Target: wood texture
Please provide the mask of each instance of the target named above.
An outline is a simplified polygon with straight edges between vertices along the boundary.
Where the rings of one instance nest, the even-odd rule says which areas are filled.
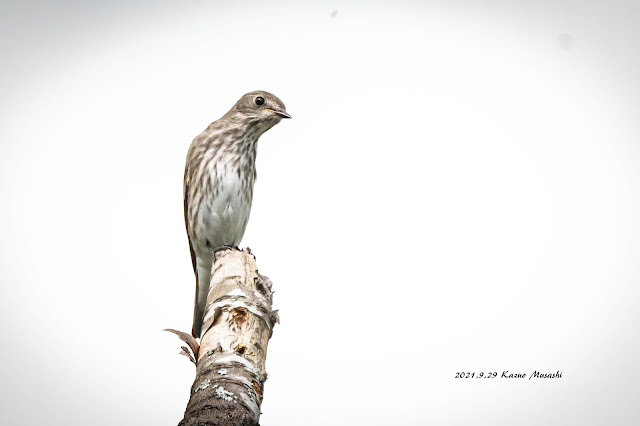
[[[247,248],[243,251],[226,248],[216,252],[211,277],[211,284],[204,316],[203,332],[198,353],[196,377],[192,386],[190,399],[180,426],[213,425],[225,426],[248,425],[258,425],[264,385],[266,378],[265,364],[267,347],[274,325],[278,322],[277,311],[272,311],[272,298],[271,281],[258,273],[255,258]]]

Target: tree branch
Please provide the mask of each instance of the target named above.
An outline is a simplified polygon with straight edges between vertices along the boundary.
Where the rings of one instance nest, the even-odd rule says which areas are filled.
[[[258,425],[264,385],[267,375],[265,370],[266,350],[275,324],[278,320],[277,311],[272,311],[272,298],[271,281],[258,273],[255,258],[248,249],[242,250],[226,248],[215,252],[210,289],[204,316],[203,332],[200,347],[194,354],[197,361],[196,377],[192,386],[190,399],[180,426],[215,425],[223,426]]]

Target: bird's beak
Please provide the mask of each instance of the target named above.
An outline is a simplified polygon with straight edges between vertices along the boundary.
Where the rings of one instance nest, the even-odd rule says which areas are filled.
[[[285,111],[282,111],[270,109],[269,110],[276,115],[280,116],[281,118],[285,118],[289,119],[293,118]]]

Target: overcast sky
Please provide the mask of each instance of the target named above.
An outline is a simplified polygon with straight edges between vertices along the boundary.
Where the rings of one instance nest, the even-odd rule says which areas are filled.
[[[0,322],[0,423],[4,425],[176,425],[182,417],[196,369],[178,353],[181,342],[162,328],[190,330],[195,286],[183,220],[182,183],[185,155],[191,140],[249,90],[268,90],[282,99],[293,118],[279,124],[260,138],[252,214],[242,244],[253,249],[261,272],[272,279],[281,320],[269,344],[262,425],[640,425],[640,393],[635,374],[640,353],[640,265],[640,3],[632,1],[497,1],[335,2],[26,1],[0,5]],[[562,371],[561,380],[455,379],[456,372],[526,373]]]

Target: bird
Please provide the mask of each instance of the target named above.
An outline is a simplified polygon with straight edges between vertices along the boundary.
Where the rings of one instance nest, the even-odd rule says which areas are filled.
[[[192,334],[196,338],[201,336],[206,301],[209,290],[214,251],[225,246],[236,247],[240,244],[249,218],[256,175],[255,163],[257,151],[257,142],[261,135],[284,119],[290,119],[283,102],[277,96],[265,91],[253,91],[243,95],[225,115],[213,122],[199,135],[194,138],[187,152],[183,186],[185,222],[192,262],[196,280],[196,288]]]

